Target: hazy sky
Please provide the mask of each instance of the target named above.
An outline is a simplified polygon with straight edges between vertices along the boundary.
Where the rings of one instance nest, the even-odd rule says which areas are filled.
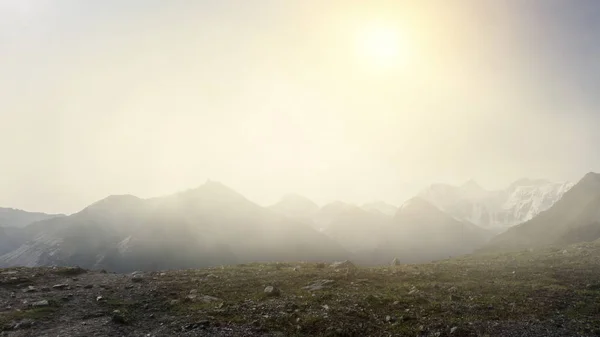
[[[0,0],[0,206],[52,212],[73,212],[110,194],[133,194],[143,197],[157,196],[200,185],[208,178],[223,182],[260,204],[270,204],[289,191],[303,194],[321,203],[337,199],[358,203],[378,199],[397,204],[431,182],[461,183],[471,177],[487,188],[500,188],[521,177],[575,180],[588,171],[600,171],[600,19],[600,2],[579,0],[334,1],[310,0],[235,1],[135,0]],[[387,50],[370,35],[373,26],[383,32],[383,44],[392,43],[394,57],[381,60]]]

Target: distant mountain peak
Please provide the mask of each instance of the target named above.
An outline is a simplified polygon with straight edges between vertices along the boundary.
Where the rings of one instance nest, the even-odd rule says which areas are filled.
[[[400,213],[415,212],[442,212],[430,202],[423,198],[418,196],[410,199],[405,202],[400,206],[399,211]]]
[[[213,198],[216,200],[225,200],[230,199],[247,200],[244,196],[236,191],[220,182],[208,179],[204,184],[194,189],[187,190],[181,194],[186,195],[208,197]]]
[[[461,187],[466,188],[483,188],[472,178],[471,178],[461,185]]]
[[[571,244],[586,241],[592,241],[600,238],[600,214],[598,210],[600,206],[600,174],[589,172],[576,184],[566,183],[556,184],[561,192],[561,198],[541,213],[518,226],[516,226],[494,238],[488,246],[489,249],[516,250],[542,246]]]
[[[460,186],[460,189],[468,193],[473,194],[479,194],[484,193],[487,191],[482,187],[473,179],[470,179],[464,183]]]
[[[552,182],[545,180],[524,178],[516,181],[506,189],[500,190],[487,190],[481,187],[472,179],[459,186],[440,184],[432,185],[419,193],[419,195],[430,202],[441,210],[460,220],[473,223],[485,228],[493,228],[497,230],[502,230],[528,220],[551,206],[561,198],[563,194],[574,185],[567,182]],[[598,184],[591,184],[600,188],[600,176],[591,175],[590,181],[598,180]]]
[[[600,173],[590,172],[589,172],[581,179],[579,183],[583,183],[588,184],[590,183],[595,184],[600,184]]]
[[[107,207],[111,207],[117,205],[121,206],[122,205],[127,205],[133,203],[137,203],[143,200],[138,197],[133,195],[127,194],[121,195],[111,195],[93,203],[87,208]]]
[[[66,216],[63,214],[50,214],[35,212],[30,212],[19,209],[11,208],[4,208],[0,207],[0,227],[24,227],[32,223],[48,219]]]
[[[319,210],[319,206],[311,200],[305,197],[298,194],[291,193],[285,195],[275,204],[269,207],[272,210],[279,213],[287,216],[296,217],[302,218],[309,217],[313,214]]]

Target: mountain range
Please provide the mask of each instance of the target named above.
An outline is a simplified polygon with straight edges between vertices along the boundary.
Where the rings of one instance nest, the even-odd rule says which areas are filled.
[[[143,199],[128,195],[112,196],[99,201],[72,215],[33,223],[25,228],[29,239],[17,248],[0,256],[0,266],[75,265],[119,271],[193,268],[216,265],[261,261],[333,260],[345,258],[347,254],[336,242],[306,225],[279,215],[251,202],[236,192],[219,183],[209,181],[201,187],[161,198]]]
[[[49,214],[34,212],[29,212],[17,209],[9,208],[4,208],[0,207],[0,227],[16,227],[21,228],[26,226],[34,222],[59,217],[66,216],[63,214]]]
[[[454,186],[443,184],[433,184],[419,193],[420,197],[430,202],[457,219],[470,222],[484,228],[497,232],[501,232],[511,227],[529,220],[552,206],[572,187],[574,183],[564,182],[552,182],[545,180],[520,179],[503,190],[486,190],[471,180],[460,186]]]
[[[278,203],[268,207],[259,206],[221,183],[210,181],[197,188],[158,198],[143,199],[130,195],[114,195],[101,200],[72,215],[48,215],[18,211],[14,221],[0,225],[0,266],[77,265],[84,267],[120,271],[193,268],[258,261],[325,261],[349,259],[366,264],[383,264],[397,258],[404,262],[423,262],[480,251],[511,250],[600,239],[600,176],[591,172],[576,184],[523,179],[500,191],[487,191],[471,180],[461,186],[434,184],[398,207],[380,201],[359,206],[338,201],[320,207],[308,198],[294,194],[285,195]]]
[[[595,241],[600,239],[600,174],[594,173],[588,173],[559,200],[551,207],[530,220],[513,227],[492,239],[482,251],[496,251],[519,250],[538,248],[548,246],[561,246],[574,243]]]

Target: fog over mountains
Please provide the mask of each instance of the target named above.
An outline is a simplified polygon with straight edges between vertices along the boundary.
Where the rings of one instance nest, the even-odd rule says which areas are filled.
[[[492,239],[490,243],[485,247],[485,251],[519,250],[537,248],[551,245],[556,246],[566,245],[574,243],[595,241],[600,239],[600,174],[594,173],[588,173],[559,200],[549,209],[528,221],[513,227]]]
[[[261,207],[221,183],[210,181],[197,188],[158,198],[143,199],[130,195],[113,195],[94,203],[77,213],[68,216],[50,215],[3,209],[3,222],[0,228],[0,266],[78,265],[82,267],[120,271],[191,268],[258,261],[327,261],[349,259],[362,264],[386,264],[396,257],[404,262],[424,262],[480,251],[527,249],[543,246],[600,239],[600,175],[591,172],[576,184],[523,179],[500,191],[487,191],[472,181],[460,186],[434,184],[398,207],[379,201],[359,206],[338,201],[320,206],[303,196],[289,193],[273,206]]]
[[[545,180],[520,179],[504,190],[487,191],[472,180],[460,186],[452,186],[444,184],[434,184],[419,193],[419,196],[429,201],[449,214],[459,219],[471,222],[485,228],[498,232],[531,219],[541,212],[549,208],[563,196],[574,184],[569,182],[552,182]]]

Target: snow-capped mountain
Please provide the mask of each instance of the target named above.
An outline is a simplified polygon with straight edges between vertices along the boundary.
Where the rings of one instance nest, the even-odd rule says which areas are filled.
[[[501,231],[529,220],[538,214],[548,209],[562,197],[574,184],[569,182],[555,182],[539,179],[520,179],[512,184],[505,190],[490,191],[483,188],[472,180],[460,186],[454,186],[443,184],[434,184],[419,193],[419,196],[429,201],[442,210],[460,220],[465,220],[485,228]]]
[[[591,172],[587,174],[558,201],[547,210],[532,219],[510,229],[495,237],[484,247],[483,252],[519,250],[550,246],[559,246],[585,242],[600,241],[600,235],[600,179],[600,174]]]

